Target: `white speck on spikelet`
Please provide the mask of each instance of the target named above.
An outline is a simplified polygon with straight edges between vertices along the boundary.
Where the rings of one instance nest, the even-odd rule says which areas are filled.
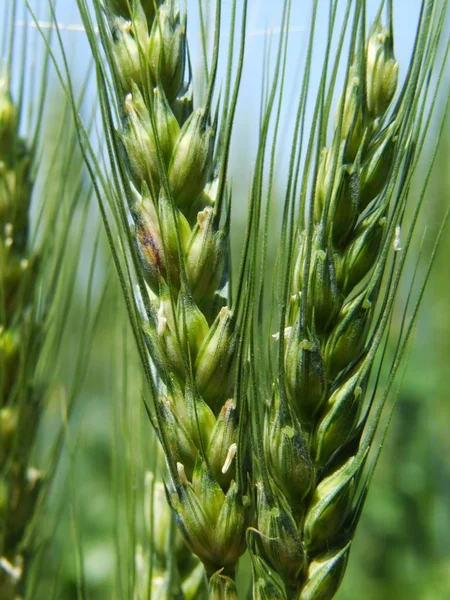
[[[163,335],[166,328],[167,322],[167,318],[165,317],[163,303],[161,303],[159,310],[158,308],[157,319],[157,332],[158,336],[162,336]]]
[[[188,481],[186,476],[184,466],[182,463],[178,462],[177,463],[177,469],[181,484],[185,487],[188,485]]]
[[[125,104],[124,102],[125,107],[125,111],[129,114],[131,114],[134,110],[133,102],[133,98],[131,93],[128,93],[125,97]]]
[[[222,474],[226,474],[229,469],[237,451],[237,445],[236,443],[232,443],[229,448],[227,454],[226,459],[222,468]]]
[[[0,568],[4,570],[13,580],[17,581],[21,578],[22,572],[22,570],[20,566],[15,566],[10,563],[5,557],[1,557],[0,560]]]
[[[284,329],[284,337],[285,339],[289,338],[290,335],[293,328],[294,327],[290,326]],[[272,334],[272,338],[277,341],[280,339],[280,332],[276,332],[275,334]]]

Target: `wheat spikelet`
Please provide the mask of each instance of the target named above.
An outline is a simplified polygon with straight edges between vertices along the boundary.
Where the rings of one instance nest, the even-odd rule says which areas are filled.
[[[145,516],[146,536],[150,542],[148,552],[144,550],[142,546],[138,546],[136,552],[136,566],[137,578],[134,595],[134,600],[143,600],[147,598],[150,590],[150,597],[160,598],[181,596],[187,600],[194,600],[204,597],[205,591],[204,570],[202,564],[188,549],[175,525],[170,508],[167,502],[164,484],[151,472],[147,472],[145,479]]]

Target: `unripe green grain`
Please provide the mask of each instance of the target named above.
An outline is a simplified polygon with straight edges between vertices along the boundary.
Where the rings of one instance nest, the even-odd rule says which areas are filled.
[[[193,472],[197,455],[197,449],[191,437],[179,417],[174,410],[170,402],[166,397],[158,398],[159,408],[165,436],[168,444],[174,456],[178,457],[178,462],[184,465],[186,476],[190,478]]]
[[[304,529],[305,542],[309,550],[319,550],[331,545],[334,537],[340,532],[342,526],[351,510],[356,477],[361,467],[362,461],[355,457],[350,457],[343,466],[321,481],[318,485],[312,498],[306,515]]]
[[[224,489],[228,487],[235,475],[236,470],[233,461],[237,446],[238,422],[238,415],[235,403],[232,399],[228,399],[225,403],[220,412],[210,438],[206,453],[210,467],[217,481],[221,484]]]
[[[219,554],[217,562],[234,575],[234,569],[238,560],[245,550],[245,535],[248,521],[249,503],[249,499],[241,494],[235,481],[232,481],[225,496],[225,499],[216,523],[214,535],[214,547],[219,550]]]
[[[278,393],[276,391],[272,399],[269,418],[266,422],[264,440],[267,462],[275,482],[286,497],[296,516],[300,513],[304,498],[313,483],[314,473],[312,462],[307,447],[304,435],[298,420],[290,411],[289,406],[281,407]]]
[[[378,22],[372,28],[369,37],[366,49],[367,58],[366,73],[366,101],[369,114],[372,118],[382,117],[389,106],[395,94],[397,86],[399,66],[394,56],[393,47],[393,41],[388,31]]]
[[[253,600],[287,600],[285,589],[282,580],[274,569],[270,567],[266,561],[259,556],[252,552],[251,554],[253,571]]]
[[[183,353],[180,341],[180,332],[177,330],[170,300],[166,295],[166,299],[161,302],[158,312],[157,341],[161,349],[162,363],[169,374],[174,374],[182,386],[185,382],[187,373],[187,367],[186,358]]]
[[[180,292],[178,298],[178,304],[176,317],[180,330],[180,341],[183,352],[190,360],[194,365],[199,352],[209,332],[209,327],[206,318],[199,309],[190,295]]]
[[[39,261],[38,257],[35,255],[30,258],[18,253],[12,253],[9,248],[0,242],[0,267],[3,277],[3,301],[6,311],[12,314],[17,310],[21,299],[27,296],[35,286],[38,273]]]
[[[343,578],[349,555],[350,544],[348,544],[338,551],[331,551],[324,553],[319,556],[314,558],[309,564],[306,576],[306,582],[301,591],[299,596],[299,600],[331,600],[334,596]]]
[[[135,233],[136,245],[142,266],[144,270],[147,282],[151,287],[156,289],[159,287],[161,279],[165,277],[164,255],[164,251],[157,209],[149,193],[140,203],[135,205],[135,218],[136,226]]]
[[[298,528],[287,501],[274,485],[271,488],[270,493],[264,489],[263,484],[257,483],[257,529],[260,535],[259,542],[264,555],[267,560],[281,577],[286,585],[290,587],[296,586],[305,562],[305,554]]]
[[[356,156],[363,137],[364,127],[362,109],[362,92],[360,79],[356,67],[352,66],[350,69],[348,83],[344,97],[344,103],[341,130],[341,140],[345,140],[345,162],[352,162]],[[337,106],[335,121],[337,129],[342,109],[342,97]]]
[[[187,482],[183,464],[178,463],[178,469],[182,479],[184,482],[178,491],[171,494],[170,499],[170,503],[174,511],[175,517],[178,525],[188,546],[203,562],[209,559],[210,555],[210,536],[212,524],[210,523],[206,514],[191,485]]]
[[[186,412],[186,418],[185,425],[195,443],[197,449],[203,448],[207,447],[211,438],[214,429],[216,425],[216,417],[211,409],[205,401],[200,397],[198,393],[191,385],[188,380],[184,393],[179,395],[180,401],[179,405],[184,405],[180,409],[181,412]]]
[[[32,193],[31,153],[25,141],[19,137],[19,111],[12,100],[8,77],[1,73],[0,78],[0,341],[0,465],[2,469],[0,476],[0,554],[2,563],[0,569],[0,597],[9,600],[17,597],[26,577],[32,546],[28,531],[34,517],[43,477],[36,469],[28,466],[42,407],[44,391],[36,387],[36,370],[42,348],[44,329],[48,324],[46,317],[50,307],[42,281],[38,280],[40,262],[35,248],[31,244],[29,213]],[[49,232],[45,227],[40,230],[46,236]],[[10,574],[4,565],[9,565],[12,570]],[[50,238],[47,247],[52,248]]]
[[[183,213],[175,207],[163,191],[161,191],[158,203],[159,223],[160,223],[163,241],[166,250],[169,266],[173,263],[180,264],[179,248],[184,256],[191,236],[191,229],[186,218]]]
[[[365,290],[355,298],[346,304],[342,309],[337,323],[329,337],[324,352],[324,357],[327,373],[330,380],[334,380],[339,373],[358,358],[365,344],[367,331],[370,324],[370,318],[372,314],[372,306],[370,302],[366,297]]]
[[[225,306],[220,311],[215,321],[211,327],[208,335],[198,355],[195,367],[195,383],[202,397],[207,401],[210,406],[214,407],[228,395],[232,382],[232,375],[235,352],[236,336],[234,330],[234,320],[232,312]]]
[[[334,321],[339,311],[342,301],[340,293],[337,284],[334,259],[330,248],[321,248],[316,244],[313,253],[310,278],[310,293],[314,300],[310,308],[313,315],[314,322],[317,333],[322,333],[326,332]]]
[[[146,535],[150,542],[148,549],[138,544],[136,551],[136,581],[134,585],[134,600],[143,600],[150,597],[156,600],[167,600],[167,598],[185,598],[191,600],[202,597],[206,589],[203,568],[200,561],[194,557],[183,541],[181,534],[174,526],[171,509],[167,501],[166,486],[151,472],[147,472],[145,476],[144,500],[145,512],[145,525]]]
[[[186,53],[186,15],[182,18],[174,0],[169,0],[160,7],[154,21],[150,36],[148,52],[149,65],[154,85],[162,85],[167,98],[170,103],[176,98],[183,82]]]
[[[317,336],[311,340],[304,338],[296,325],[291,331],[287,342],[286,351],[285,378],[286,389],[293,408],[301,423],[311,423],[325,399],[326,385],[325,370]]]
[[[360,180],[358,155],[354,163],[351,167],[345,166],[340,169],[337,180],[337,184],[332,197],[332,207],[330,213],[330,219],[333,245],[337,248],[342,247],[348,239],[357,221],[359,214]]]
[[[29,152],[21,140],[17,139],[14,143],[11,151],[4,156],[0,155],[0,239],[6,247],[7,252],[14,251],[19,254],[24,254],[28,239],[29,219],[28,215],[31,201],[32,184],[31,175],[31,161]]]
[[[132,93],[127,95],[125,102],[125,111],[127,116],[126,129],[121,136],[127,153],[135,180],[138,187],[142,186],[142,181],[146,182],[150,190],[157,196],[160,188],[160,169],[158,151],[158,144],[164,161],[163,169],[168,167],[180,130],[178,123],[163,93],[156,87],[153,92],[153,112],[156,131],[154,131],[150,116],[142,95],[137,86],[133,84]]]
[[[164,560],[168,544],[170,532],[171,518],[170,508],[166,501],[164,485],[160,482],[154,482],[153,474],[148,472],[146,482],[145,509],[145,515],[147,523],[147,528],[152,530],[152,539],[153,551]]]
[[[201,504],[210,523],[216,523],[225,499],[225,495],[206,462],[200,459],[196,463],[192,479],[192,486]]]
[[[201,306],[203,301],[208,300],[219,284],[223,273],[226,253],[226,240],[223,232],[217,230],[214,221],[214,212],[211,207],[207,207],[197,215],[197,224],[192,233],[186,253],[186,273],[192,295]]]
[[[203,110],[199,109],[193,112],[182,128],[170,162],[168,174],[170,189],[176,204],[183,210],[187,210],[196,200],[204,188],[211,172],[215,137],[215,131],[208,123],[208,117]]]
[[[314,206],[314,214],[315,222],[320,222],[320,220],[327,195],[330,194],[333,187],[334,178],[333,165],[333,148],[323,148],[321,152],[317,171],[316,182]]]
[[[382,241],[387,221],[386,216],[387,206],[382,204],[371,211],[355,230],[354,238],[345,251],[337,276],[338,284],[344,295],[347,296],[362,279],[367,275],[377,259]]]
[[[126,93],[131,91],[133,84],[136,84],[141,90],[145,90],[147,77],[142,72],[141,67],[142,61],[148,51],[149,38],[146,26],[142,27],[143,23],[139,20],[127,21],[119,17],[114,20],[114,43],[113,48],[116,71],[119,77],[121,90]]]
[[[6,329],[0,328],[0,365],[2,365],[2,371],[4,378],[3,385],[3,389],[10,390],[16,380],[21,367],[21,337],[19,329],[17,327],[5,330]]]
[[[192,72],[185,73],[188,54],[186,35],[186,14],[180,12],[178,0],[159,1],[150,7],[142,0],[128,5],[122,0],[108,0],[109,13],[99,29],[113,75],[111,82],[119,99],[121,130],[117,135],[121,152],[116,158],[124,161],[118,170],[125,179],[116,200],[120,226],[131,230],[121,240],[125,248],[131,236],[135,246],[126,256],[136,249],[139,260],[128,272],[138,271],[139,291],[130,292],[139,306],[140,325],[149,354],[145,369],[153,379],[155,415],[159,424],[157,431],[170,471],[167,483],[172,509],[188,546],[203,561],[209,577],[224,569],[214,580],[220,586],[234,575],[236,563],[245,548],[245,531],[248,525],[248,511],[242,488],[248,483],[235,459],[238,448],[237,410],[233,400],[234,366],[237,344],[235,328],[241,305],[236,302],[236,316],[223,304],[230,301],[223,292],[230,276],[224,267],[230,265],[227,215],[229,192],[220,185],[226,202],[215,202],[219,185],[219,163],[227,154],[223,148],[215,148],[216,129],[225,132],[218,119],[231,123],[231,114],[223,114],[213,89],[216,53],[212,62],[211,83],[205,105],[194,110]],[[167,585],[155,586],[163,594],[180,593],[179,581],[172,588]],[[161,576],[171,581],[172,571],[168,568]],[[232,589],[225,585],[225,595]]]
[[[392,160],[395,150],[397,125],[394,121],[374,139],[366,151],[363,163],[361,167],[359,199],[359,210],[361,211],[377,196],[382,192],[385,187],[392,165]]]
[[[350,438],[356,424],[360,410],[363,391],[363,386],[360,380],[360,369],[356,368],[342,381],[338,381],[328,400],[324,408],[324,416],[320,421],[315,436],[315,460],[318,465],[324,465],[336,450]]]

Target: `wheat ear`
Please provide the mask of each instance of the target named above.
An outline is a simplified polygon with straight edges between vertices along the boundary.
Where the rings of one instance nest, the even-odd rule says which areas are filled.
[[[340,585],[347,564],[352,538],[367,489],[362,481],[370,445],[368,439],[376,428],[370,421],[373,399],[365,396],[376,350],[391,307],[392,290],[388,286],[379,294],[389,248],[395,255],[394,228],[403,213],[406,197],[394,193],[398,165],[402,163],[402,182],[409,177],[413,163],[411,137],[405,133],[405,124],[411,117],[402,107],[401,101],[389,112],[397,87],[398,66],[393,53],[392,21],[388,31],[377,19],[364,45],[361,32],[359,47],[348,70],[345,89],[337,109],[332,145],[320,151],[311,203],[293,244],[294,261],[288,278],[291,283],[289,306],[285,307],[279,339],[280,367],[264,417],[263,451],[258,457],[256,542],[252,547],[255,582],[261,581],[271,568],[278,574],[271,584],[257,588],[258,597],[267,598],[270,590],[274,597],[307,600],[332,598]],[[407,85],[412,90],[417,83],[409,80],[399,97],[404,98]],[[364,13],[354,20],[364,24]]]
[[[215,52],[205,105],[193,110],[192,93],[185,72],[187,62],[186,22],[176,2],[169,0],[161,4],[155,15],[146,15],[138,1],[134,3],[127,22],[118,14],[116,3],[110,3],[108,51],[111,55],[117,94],[124,125],[119,135],[126,167],[124,186],[127,191],[138,270],[143,281],[139,289],[142,324],[145,340],[163,386],[155,398],[155,425],[168,462],[171,478],[168,488],[168,498],[187,545],[202,561],[209,576],[223,570],[213,581],[214,590],[222,585],[229,591],[238,558],[244,550],[248,508],[243,485],[236,466],[240,405],[233,395],[234,369],[237,353],[236,327],[238,311],[230,306],[226,291],[228,284],[228,203],[224,183],[225,172],[219,161],[221,157],[216,141],[218,122],[211,109],[217,67],[220,3],[217,9]]]
[[[6,599],[15,597],[21,587],[25,569],[26,530],[32,520],[42,477],[38,470],[29,466],[29,457],[36,431],[44,392],[32,385],[31,377],[41,348],[41,324],[34,319],[32,302],[37,273],[38,257],[30,254],[27,248],[29,233],[29,211],[32,187],[30,173],[31,155],[26,143],[19,137],[18,128],[19,117],[10,93],[8,77],[4,74],[0,76],[0,329],[0,510],[1,517],[0,542],[0,596]]]

